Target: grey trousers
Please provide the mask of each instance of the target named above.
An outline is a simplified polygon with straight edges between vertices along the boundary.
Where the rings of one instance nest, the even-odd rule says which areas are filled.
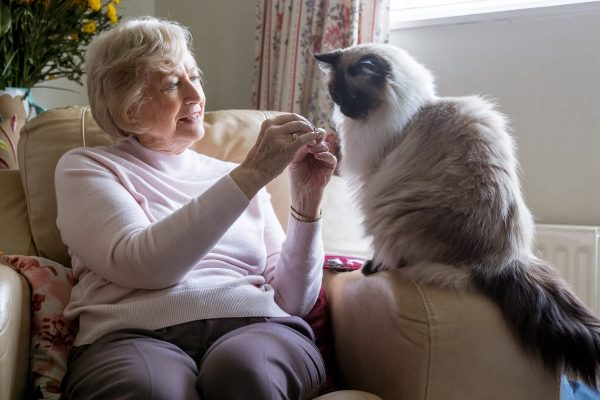
[[[90,345],[76,347],[70,352],[67,372],[62,383],[63,399],[78,400],[94,400],[99,399],[122,400],[128,399],[143,400],[214,400],[309,399],[316,396],[325,379],[325,371],[323,361],[314,342],[314,335],[306,322],[299,317],[271,318],[253,318],[215,319],[196,321],[156,330],[128,329],[110,333]]]

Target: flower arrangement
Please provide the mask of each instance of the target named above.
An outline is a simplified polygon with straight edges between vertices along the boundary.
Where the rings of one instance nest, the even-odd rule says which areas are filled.
[[[2,0],[0,7],[0,89],[7,87],[31,88],[41,82],[59,78],[64,78],[82,84],[84,56],[86,46],[97,33],[119,20],[117,9],[120,0]]]

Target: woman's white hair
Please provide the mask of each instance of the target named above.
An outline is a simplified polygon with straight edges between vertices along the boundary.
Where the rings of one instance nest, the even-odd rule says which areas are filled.
[[[108,133],[114,136],[127,136],[131,134],[143,133],[144,129],[136,119],[137,114],[140,109],[150,74],[157,71],[168,73],[174,69],[188,52],[192,54],[191,35],[188,29],[178,23],[150,17],[144,17],[125,21],[100,34],[92,40],[86,52],[85,65],[87,76],[88,97],[92,114],[99,126]]]

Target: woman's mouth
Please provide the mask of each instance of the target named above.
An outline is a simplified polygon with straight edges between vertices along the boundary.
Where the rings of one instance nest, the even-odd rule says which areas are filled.
[[[194,124],[199,122],[201,118],[201,114],[199,111],[190,114],[184,117],[178,119],[178,122],[180,122],[188,124]]]

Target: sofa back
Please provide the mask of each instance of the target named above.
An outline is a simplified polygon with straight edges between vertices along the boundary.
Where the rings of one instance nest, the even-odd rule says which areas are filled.
[[[36,251],[30,231],[25,196],[19,173],[19,170],[7,169],[2,169],[0,172],[0,251],[9,254],[36,255]]]
[[[100,129],[91,115],[88,107],[78,106],[48,110],[27,123],[22,130],[18,146],[18,155],[21,179],[26,200],[30,227],[37,254],[66,265],[70,265],[70,258],[56,225],[56,201],[54,183],[54,173],[57,162],[66,151],[76,147],[105,145],[115,142],[113,138]],[[277,113],[271,112],[248,110],[226,110],[206,113],[205,122],[206,134],[203,139],[194,144],[193,149],[214,157],[236,162],[241,162],[255,140],[263,120]],[[289,194],[287,177],[285,173],[269,184],[268,188],[273,197],[273,202],[276,206],[276,212],[283,226],[287,226],[287,207]],[[93,231],[89,237],[93,241]]]
[[[56,201],[54,183],[54,173],[57,162],[64,153],[72,148],[84,146],[89,147],[113,143],[114,139],[99,128],[87,106],[74,106],[48,110],[31,120],[23,127],[18,145],[18,156],[22,188],[25,196],[27,207],[20,206],[21,215],[26,209],[33,244],[19,246],[27,254],[34,253],[65,265],[70,266],[70,257],[56,225]],[[263,121],[280,113],[272,111],[246,110],[219,110],[205,113],[205,136],[193,145],[192,149],[216,158],[240,163],[255,142]],[[326,253],[368,257],[369,243],[363,238],[359,214],[352,202],[350,193],[343,178],[335,176],[327,187],[322,205],[323,211],[323,234]],[[276,213],[283,227],[286,228],[290,202],[287,170],[267,186]],[[11,236],[4,227],[0,236]],[[17,189],[14,196],[23,196]],[[89,238],[93,241],[93,231]]]
[[[56,202],[54,184],[54,170],[59,159],[68,150],[76,147],[87,146],[105,145],[112,142],[110,136],[100,130],[88,111],[83,107],[71,107],[63,109],[54,109],[40,115],[26,124],[22,130],[18,144],[18,156],[20,172],[27,205],[31,232],[38,254],[66,265],[70,265],[70,258],[56,226]]]

